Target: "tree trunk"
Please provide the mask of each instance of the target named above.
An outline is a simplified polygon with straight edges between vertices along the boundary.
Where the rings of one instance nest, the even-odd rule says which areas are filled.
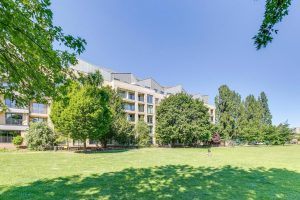
[[[84,142],[84,151],[86,151],[86,139]]]
[[[102,142],[101,143],[104,149],[108,148],[107,147],[107,141],[105,140]]]
[[[69,145],[69,137],[67,137],[67,150],[69,151],[70,150]]]

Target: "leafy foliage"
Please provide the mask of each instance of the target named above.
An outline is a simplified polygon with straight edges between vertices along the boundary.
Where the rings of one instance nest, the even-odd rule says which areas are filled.
[[[88,138],[92,140],[98,141],[102,141],[106,139],[106,135],[109,129],[111,121],[111,112],[109,106],[109,95],[106,91],[101,89],[94,85],[86,84],[88,85],[81,85],[75,82],[71,84],[66,97],[53,103],[52,107],[53,109],[51,114],[52,120],[57,129],[63,133],[69,135],[72,139],[79,140],[83,141],[85,146]]]
[[[23,137],[19,135],[17,135],[17,136],[13,138],[12,143],[16,146],[20,146],[23,142]]]
[[[261,92],[259,98],[258,96],[258,100],[261,106],[262,110],[262,123],[265,124],[271,125],[272,123],[272,117],[268,104],[268,99],[265,93],[263,92]]]
[[[52,19],[54,15],[50,9],[50,0],[6,0],[0,2],[0,82],[7,83],[0,86],[0,92],[9,98],[17,100],[18,103],[25,105],[29,100],[44,101],[46,97],[51,97],[55,96],[56,90],[56,86],[64,82],[70,65],[77,64],[76,55],[80,54],[85,50],[84,45],[87,43],[83,39],[64,34],[61,27],[53,25]],[[58,44],[59,48],[54,48],[54,43]]]
[[[144,121],[145,120],[139,120],[137,124],[136,123],[135,132],[136,136],[135,136],[137,144],[140,146],[149,146],[150,144],[151,137],[150,136],[150,130],[148,126]]]
[[[264,19],[257,35],[253,37],[255,46],[258,50],[262,48],[262,47],[266,47],[269,43],[271,43],[273,39],[273,35],[278,33],[278,30],[273,27],[278,23],[281,22],[284,16],[288,15],[288,9],[291,4],[291,0],[266,0],[265,10]]]
[[[208,110],[205,106],[203,102],[197,99],[193,99],[191,96],[184,93],[180,93],[175,95],[172,95],[162,100],[160,105],[157,110],[157,125],[156,127],[157,139],[160,144],[174,144],[177,142],[182,143],[186,145],[190,145],[199,141],[209,141],[211,138],[211,130],[212,126],[209,120]]]
[[[50,127],[48,126],[46,122],[38,122],[36,123],[32,123],[26,135],[26,140],[28,148],[32,150],[42,151],[48,149],[52,147],[55,141],[56,137],[54,133]]]
[[[240,112],[241,100],[241,96],[237,93],[234,91],[230,90],[228,86],[224,85],[223,85],[218,88],[219,94],[215,97],[216,113],[216,122],[218,125],[219,130],[222,137],[226,139],[234,138],[236,136],[237,132],[237,123]]]
[[[134,133],[134,125],[127,121],[125,117],[119,116],[121,117],[114,118],[110,131],[111,135],[112,133],[113,138],[118,144],[125,145],[129,145],[134,143],[135,142]]]
[[[106,91],[109,95],[109,105],[111,112],[112,120],[112,124],[111,122],[109,130],[107,133],[106,142],[108,139],[112,139],[122,145],[127,145],[135,143],[134,138],[134,127],[131,123],[127,121],[125,113],[122,104],[122,99],[117,93],[117,92],[110,87],[106,86],[101,88]]]
[[[287,123],[281,124],[277,127],[272,125],[272,116],[268,104],[268,100],[266,95],[263,91],[257,99],[252,95],[248,95],[242,102],[240,95],[235,92],[230,90],[227,86],[221,86],[219,89],[219,94],[216,98],[216,102],[217,126],[222,137],[227,140],[233,140],[244,143],[247,142],[251,144],[263,143],[268,144],[283,144],[289,141],[291,137],[291,131]]]
[[[67,88],[65,84],[60,88],[62,96],[56,98],[52,105],[50,116],[55,126],[55,129],[63,135],[77,140],[86,141],[86,139],[92,139],[90,140],[101,142],[102,146],[106,147],[108,141],[112,139],[116,141],[120,144],[131,144],[134,140],[133,126],[126,120],[124,111],[122,105],[122,100],[116,92],[112,88],[107,86],[103,87],[98,87],[102,85],[103,79],[100,72],[85,75],[81,74],[79,78],[79,82],[70,82]]]

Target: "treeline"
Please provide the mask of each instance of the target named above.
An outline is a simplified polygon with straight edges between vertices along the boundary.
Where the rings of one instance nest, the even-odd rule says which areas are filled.
[[[100,145],[105,148],[108,142],[112,140],[122,145],[136,144],[144,146],[149,145],[150,140],[149,129],[146,123],[142,121],[135,126],[127,121],[125,113],[123,109],[121,97],[110,87],[106,86],[102,86],[103,82],[103,79],[99,71],[85,75],[80,74],[78,78],[74,80],[70,80],[59,88],[59,93],[60,95],[53,99],[51,106],[51,112],[50,117],[54,125],[54,129],[61,141],[65,141],[69,139],[81,141],[84,145],[85,149],[87,140],[91,141],[95,144]]]
[[[240,94],[232,90],[228,86],[224,85],[218,89],[218,94],[215,98],[216,112],[216,124],[212,124],[209,119],[209,114],[208,109],[203,102],[185,93],[176,94],[163,99],[157,110],[156,117],[157,115],[156,135],[157,143],[161,145],[173,145],[178,144],[190,146],[197,145],[206,145],[214,143],[219,143],[219,138],[226,142],[237,144],[284,144],[291,140],[292,132],[287,123],[283,123],[277,126],[272,125],[272,116],[270,111],[266,94],[263,91],[257,98],[252,95],[247,96],[243,101]]]
[[[283,144],[290,141],[292,133],[287,122],[276,126],[272,125],[272,116],[270,111],[266,94],[263,91],[257,98],[252,95],[248,96],[243,100],[239,94],[228,87],[224,85],[218,89],[218,94],[215,98],[216,112],[216,124],[211,123],[210,118],[209,110],[203,102],[185,93],[181,93],[169,96],[163,99],[157,108],[156,115],[156,124],[155,137],[157,145],[174,145],[179,144],[188,146],[203,145],[209,145],[213,143],[219,143],[221,140],[228,141],[238,144],[256,144],[260,143],[269,144]],[[29,130],[28,136],[26,139],[30,147],[37,150],[44,149],[60,141],[77,140],[83,142],[85,149],[87,140],[105,148],[110,140],[118,144],[123,145],[130,145],[149,146],[151,140],[149,127],[143,120],[138,122],[135,126],[131,123],[127,121],[125,111],[124,113],[121,97],[111,87],[103,86],[103,79],[99,71],[85,75],[79,74],[76,79],[70,79],[64,84],[58,87],[59,91],[57,96],[52,100],[50,117],[54,125],[54,133],[49,132],[47,138],[40,134],[45,130],[45,124],[38,125]]]
[[[247,96],[243,101],[240,94],[232,90],[228,86],[224,85],[218,89],[218,94],[215,98],[216,114],[216,129],[223,139],[239,143],[247,143],[252,144],[256,143],[275,144],[283,144],[287,142],[291,139],[292,132],[287,123],[283,123],[277,126],[272,125],[272,117],[268,103],[268,99],[265,93],[261,92],[258,98],[252,95]]]

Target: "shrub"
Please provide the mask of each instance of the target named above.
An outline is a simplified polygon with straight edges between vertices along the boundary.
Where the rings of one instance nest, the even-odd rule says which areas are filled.
[[[20,146],[23,142],[23,136],[22,138],[19,134],[18,136],[14,137],[12,142],[14,142],[12,143],[16,146]]]
[[[50,129],[46,122],[39,122],[37,123],[32,123],[30,127],[27,135],[26,136],[26,141],[29,149],[38,151],[42,151],[48,149],[52,147],[54,143],[56,138],[54,133],[51,128]]]

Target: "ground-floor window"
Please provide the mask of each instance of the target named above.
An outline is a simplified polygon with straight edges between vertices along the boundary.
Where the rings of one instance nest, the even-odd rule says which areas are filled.
[[[99,143],[98,141],[89,139],[89,144],[95,145]]]
[[[80,140],[73,140],[73,145],[76,146],[82,146],[83,144],[84,143]]]
[[[20,135],[20,132],[16,131],[4,131],[0,130],[0,143],[12,143],[13,138],[18,135]]]

